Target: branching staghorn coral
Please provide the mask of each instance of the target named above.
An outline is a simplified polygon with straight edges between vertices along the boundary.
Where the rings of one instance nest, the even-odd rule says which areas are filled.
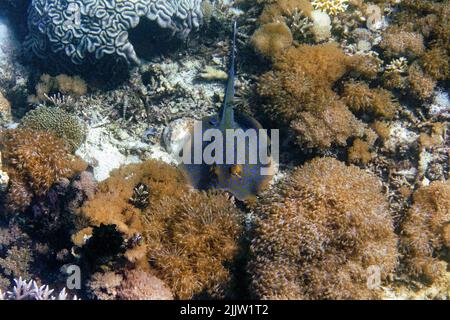
[[[15,284],[11,291],[4,293],[0,290],[0,300],[70,300],[65,288],[60,291],[57,296],[53,295],[54,289],[50,289],[48,285],[38,286],[35,280],[26,281],[19,277],[19,279],[14,279]],[[75,294],[71,300],[79,300]]]
[[[379,297],[381,288],[369,286],[370,269],[378,270],[379,281],[385,279],[395,269],[397,262],[397,238],[394,232],[387,201],[381,191],[381,183],[377,178],[354,166],[348,166],[332,158],[317,158],[295,170],[280,186],[262,197],[255,207],[257,218],[251,248],[251,258],[249,269],[252,276],[251,288],[256,297],[264,299],[366,299]]]
[[[129,31],[139,25],[141,18],[156,22],[160,27],[169,29],[180,36],[184,37],[193,29],[199,27],[203,16],[201,9],[202,0],[90,0],[86,1],[74,0],[31,0],[28,16],[28,24],[29,34],[25,42],[25,48],[44,59],[49,52],[67,56],[73,64],[80,64],[90,58],[99,59],[107,55],[112,55],[124,59],[130,63],[140,63],[132,44],[129,40]]]
[[[323,11],[330,15],[335,15],[342,12],[346,11],[348,7],[348,0],[312,0],[311,3],[314,9]]]

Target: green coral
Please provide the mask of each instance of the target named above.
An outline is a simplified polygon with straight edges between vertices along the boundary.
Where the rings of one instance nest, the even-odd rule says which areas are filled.
[[[70,149],[74,152],[82,144],[85,138],[86,134],[85,128],[75,116],[71,115],[62,109],[61,108],[51,107],[42,105],[34,110],[28,112],[21,121],[21,125],[24,127],[36,130],[45,131],[50,131],[63,140]]]

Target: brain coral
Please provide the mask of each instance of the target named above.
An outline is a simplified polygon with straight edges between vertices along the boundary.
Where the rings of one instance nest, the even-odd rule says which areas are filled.
[[[397,239],[389,213],[387,200],[381,192],[381,184],[377,178],[352,165],[348,166],[332,158],[316,158],[295,171],[279,188],[278,192],[271,192],[256,205],[258,216],[251,246],[252,259],[249,268],[252,278],[252,290],[259,298],[268,299],[359,299],[376,298],[378,290],[374,287],[369,286],[371,270],[379,270],[376,281],[383,279],[396,268],[397,258]]]
[[[25,47],[35,53],[38,57],[45,58],[48,51],[67,55],[74,64],[81,64],[92,54],[97,60],[106,55],[115,55],[123,58],[128,62],[138,63],[138,58],[134,49],[128,38],[128,31],[138,26],[142,17],[156,22],[160,27],[172,30],[174,34],[184,37],[194,28],[199,26],[202,19],[201,0],[59,0],[32,0],[29,10],[28,22],[29,34],[25,42]]]

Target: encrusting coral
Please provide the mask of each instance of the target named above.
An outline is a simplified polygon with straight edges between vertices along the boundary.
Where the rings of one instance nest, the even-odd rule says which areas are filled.
[[[439,255],[450,244],[449,233],[450,209],[450,183],[447,181],[436,181],[427,186],[419,188],[413,195],[413,203],[406,216],[401,226],[401,247],[405,256],[405,261],[406,267],[409,273],[416,276],[424,276],[432,280],[437,277],[442,269],[438,259]]]
[[[84,127],[77,118],[60,108],[56,107],[50,107],[42,105],[37,108],[28,112],[21,120],[21,126],[26,128],[43,131],[47,131],[52,133],[63,140],[70,149],[73,152],[77,150],[85,139],[86,132]]]
[[[251,258],[249,269],[252,279],[251,287],[257,298],[270,299],[363,299],[379,297],[380,282],[393,272],[397,264],[397,239],[389,212],[387,199],[381,192],[381,183],[377,178],[352,165],[348,166],[341,162],[332,158],[317,158],[297,169],[277,188],[262,197],[255,207],[257,216],[253,239],[251,245]],[[369,285],[372,275],[371,270],[376,270],[378,284],[373,287]]]

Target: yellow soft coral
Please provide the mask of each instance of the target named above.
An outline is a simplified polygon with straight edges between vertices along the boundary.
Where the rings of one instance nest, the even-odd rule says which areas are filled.
[[[339,13],[344,12],[348,7],[348,0],[314,0],[311,2],[314,9],[323,11],[330,15],[335,15]]]

